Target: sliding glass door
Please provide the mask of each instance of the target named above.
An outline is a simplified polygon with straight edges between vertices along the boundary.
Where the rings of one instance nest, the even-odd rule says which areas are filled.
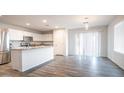
[[[84,32],[76,34],[76,39],[75,37],[76,41],[76,54],[78,55],[93,56],[99,56],[100,54],[100,46],[101,48],[100,44],[101,46],[100,42],[101,44],[100,40],[101,42],[100,33],[98,32]]]

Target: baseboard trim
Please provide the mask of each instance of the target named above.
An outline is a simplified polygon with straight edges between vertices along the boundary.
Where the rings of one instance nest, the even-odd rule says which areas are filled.
[[[111,60],[112,64],[113,63],[121,69],[124,70],[124,67],[123,67],[118,64],[113,60],[112,59],[113,58],[107,57],[110,61]]]

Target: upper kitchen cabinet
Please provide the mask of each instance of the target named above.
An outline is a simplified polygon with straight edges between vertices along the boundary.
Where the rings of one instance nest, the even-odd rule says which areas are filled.
[[[33,41],[42,41],[42,34],[39,34],[33,33]]]
[[[23,40],[23,36],[29,36],[33,37],[33,41],[42,41],[42,34],[39,34],[25,31],[12,29],[9,29],[9,32],[10,40]]]
[[[52,34],[50,33],[51,34],[47,33],[45,34],[41,34],[30,32],[20,30],[10,29],[9,30],[10,40],[23,40],[23,36],[29,36],[33,37],[33,41],[53,41],[53,32]]]
[[[29,32],[23,31],[23,36],[33,36],[33,33]]]
[[[9,36],[10,40],[23,40],[23,31],[12,29],[8,29],[9,31]]]
[[[53,34],[42,34],[42,41],[53,41]]]

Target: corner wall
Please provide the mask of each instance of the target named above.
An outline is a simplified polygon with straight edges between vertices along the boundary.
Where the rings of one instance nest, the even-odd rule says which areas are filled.
[[[117,16],[113,21],[108,27],[108,58],[109,58],[115,63],[123,69],[124,69],[124,54],[119,53],[115,51],[114,50],[114,26],[120,22],[120,21],[124,21],[124,16]]]

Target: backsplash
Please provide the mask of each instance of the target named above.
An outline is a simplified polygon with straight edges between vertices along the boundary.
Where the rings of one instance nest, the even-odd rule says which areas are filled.
[[[34,42],[29,42],[30,46],[43,46],[41,45],[46,46],[53,46],[53,42],[51,41],[32,41]],[[22,40],[11,40],[10,42],[10,46],[11,48],[15,48],[22,47],[21,45],[24,43],[27,43]]]
[[[15,41],[10,41],[10,46],[11,48],[15,48],[20,47],[20,43],[23,41],[19,41],[13,40]]]

